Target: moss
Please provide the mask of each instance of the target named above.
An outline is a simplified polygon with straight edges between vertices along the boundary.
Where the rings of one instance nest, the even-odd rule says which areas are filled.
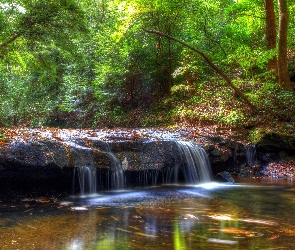
[[[256,128],[252,130],[251,131],[249,134],[248,139],[252,144],[256,144],[261,141],[261,140],[266,133],[267,132],[263,129],[259,128]]]

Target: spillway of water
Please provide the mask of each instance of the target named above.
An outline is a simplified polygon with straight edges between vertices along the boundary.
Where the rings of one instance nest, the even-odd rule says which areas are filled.
[[[124,174],[121,164],[117,157],[113,153],[109,151],[110,152],[106,152],[110,159],[111,159],[111,163],[110,170],[104,171],[105,172],[98,171],[96,167],[90,166],[78,166],[77,168],[79,187],[80,191],[80,195],[84,195],[93,194],[97,192],[99,188],[110,189],[122,189],[125,187]],[[75,172],[74,174],[74,182],[75,180]],[[75,184],[72,185],[75,186]]]
[[[103,175],[95,167],[87,166],[81,166],[77,167],[78,177],[81,195],[96,193],[101,187],[109,189],[121,189],[142,186],[152,186],[164,184],[177,184],[181,182],[188,184],[197,184],[211,181],[211,169],[209,160],[206,151],[201,147],[191,142],[185,141],[175,141],[173,155],[175,162],[174,166],[172,162],[169,166],[158,169],[145,169],[140,165],[138,170],[131,171],[123,170],[122,165],[127,170],[128,162],[126,156],[122,161],[122,163],[115,153],[112,152],[110,146],[106,143],[104,152],[110,160],[110,169]]]
[[[111,177],[112,187],[115,189],[123,189],[125,186],[124,176],[124,172],[122,168],[122,166],[120,162],[116,156],[111,152],[109,150],[108,154],[110,157],[112,161],[112,179]]]
[[[211,168],[210,164],[209,159],[205,150],[201,147],[191,142],[185,141],[176,141],[179,149],[181,159],[181,163],[184,173],[185,181],[188,183],[194,183],[194,184],[211,181]],[[178,179],[177,178],[174,173],[174,179]],[[177,166],[175,170],[178,170],[179,166]]]
[[[255,145],[248,145],[246,151],[247,163],[255,163],[257,162],[256,153],[256,149]]]
[[[80,189],[80,194],[82,195],[96,193],[97,191],[97,178],[96,176],[97,170],[95,167],[87,166],[79,166],[78,168],[77,166],[78,173],[78,177]]]

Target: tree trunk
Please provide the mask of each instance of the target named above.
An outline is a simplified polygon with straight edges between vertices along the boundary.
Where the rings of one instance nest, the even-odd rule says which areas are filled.
[[[163,36],[167,38],[175,41],[194,51],[200,55],[209,65],[212,68],[222,77],[235,92],[237,96],[241,97],[244,102],[253,110],[251,111],[256,111],[256,108],[240,90],[234,85],[226,74],[208,58],[205,54],[194,47],[174,37],[168,35],[162,32],[154,30],[148,30],[143,28],[144,31],[148,33],[157,34],[155,35]]]
[[[272,50],[276,48],[276,27],[275,16],[274,5],[273,0],[264,0],[265,11],[266,25],[266,32],[265,30],[266,38],[266,44],[267,50]],[[267,71],[271,72],[271,76],[273,76],[277,79],[277,59],[275,55],[270,59],[267,64]]]
[[[280,86],[285,90],[292,90],[292,88],[288,73],[287,54],[287,42],[288,20],[288,15],[287,0],[278,0],[279,12],[279,30],[278,51],[278,78]]]

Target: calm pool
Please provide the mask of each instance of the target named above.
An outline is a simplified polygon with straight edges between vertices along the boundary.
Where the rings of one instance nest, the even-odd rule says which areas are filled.
[[[212,184],[197,186],[166,186],[137,190],[127,190],[97,194],[90,197],[66,197],[62,198],[50,197],[16,197],[12,200],[0,199],[0,249],[108,249],[184,249],[295,249],[295,186],[292,182],[281,184],[267,183],[235,184],[231,185]]]

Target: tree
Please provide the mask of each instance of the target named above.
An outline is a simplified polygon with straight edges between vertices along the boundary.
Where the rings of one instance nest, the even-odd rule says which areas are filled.
[[[288,24],[288,12],[287,1],[285,0],[278,0],[279,12],[279,32],[278,38],[279,36],[278,43],[278,80],[281,87],[285,90],[292,90],[292,88],[288,73],[288,67],[287,50],[287,46]]]
[[[208,58],[204,53],[190,45],[176,38],[159,31],[143,29],[145,31],[149,33],[152,33],[157,35],[166,37],[167,38],[175,41],[194,51],[200,55],[209,65],[209,66],[217,72],[227,83],[231,88],[233,88],[236,94],[243,99],[244,102],[254,111],[256,111],[256,108],[240,90],[236,87],[225,73]]]
[[[266,27],[266,32],[265,30],[266,38],[266,49],[270,51],[270,52],[276,49],[276,23],[274,5],[273,0],[264,0],[265,11]],[[277,59],[275,55],[274,55],[269,59],[267,63],[267,71],[271,71],[271,73],[275,78],[277,75]]]
[[[8,39],[0,44],[1,50],[6,50],[9,45],[22,36],[26,41],[30,42],[29,46],[33,46],[33,43],[38,44],[41,42],[47,44],[53,40],[57,44],[62,47],[68,46],[70,41],[69,38],[76,32],[86,31],[83,13],[75,1],[71,0],[63,1],[53,1],[45,2],[40,0],[24,4],[23,8],[25,11],[17,13],[10,23],[9,28],[6,29],[2,37],[9,37]]]
[[[66,74],[71,75],[72,71],[69,65],[77,54],[78,49],[74,41],[87,31],[84,13],[76,1],[72,0],[62,1],[57,0],[46,2],[40,0],[34,1],[17,1],[18,5],[8,0],[0,4],[0,51],[1,55],[0,62],[1,75],[0,80],[0,87],[2,91],[1,98],[1,117],[4,124],[14,123],[13,124],[30,122],[34,119],[40,119],[44,121],[48,121],[48,117],[62,104],[69,91],[69,87],[74,85],[66,84]]]

